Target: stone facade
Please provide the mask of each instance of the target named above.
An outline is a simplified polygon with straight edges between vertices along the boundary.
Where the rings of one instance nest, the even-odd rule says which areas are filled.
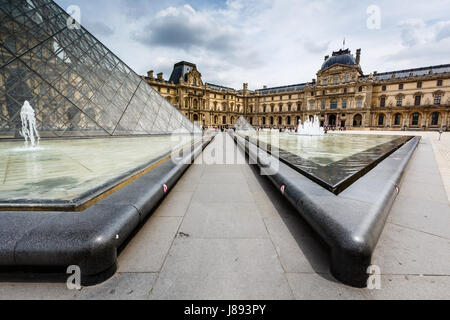
[[[184,62],[176,64],[169,81],[164,80],[161,73],[155,78],[152,70],[143,78],[191,120],[206,127],[232,126],[239,116],[244,115],[253,126],[265,128],[294,128],[299,120],[303,121],[317,114],[323,126],[351,129],[392,130],[448,130],[450,122],[450,65],[444,65],[381,73],[375,72],[365,76],[360,66],[361,50],[357,50],[355,58],[348,49],[333,52],[332,56],[326,56],[323,66],[311,82],[281,87],[260,89],[254,91],[248,90],[248,84],[244,83],[243,88],[239,90],[203,82],[201,73],[197,69],[195,64]]]

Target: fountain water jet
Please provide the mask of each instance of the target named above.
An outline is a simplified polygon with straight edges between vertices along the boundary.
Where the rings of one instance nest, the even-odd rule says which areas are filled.
[[[300,119],[299,121],[298,128],[296,135],[309,136],[321,136],[325,135],[324,127],[323,129],[320,125],[318,115],[314,116],[314,120],[312,121],[308,118],[306,122],[303,125]]]
[[[36,128],[36,123],[35,112],[31,106],[28,101],[25,101],[20,114],[21,118],[22,126],[20,133],[25,139],[25,144],[28,145],[28,139],[30,142],[32,147],[35,147],[39,143],[40,137],[38,132]]]

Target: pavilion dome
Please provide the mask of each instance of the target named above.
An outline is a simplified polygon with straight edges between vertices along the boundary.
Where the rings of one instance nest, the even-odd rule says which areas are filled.
[[[349,49],[345,50],[341,50],[336,52],[333,52],[332,56],[327,59],[323,64],[320,70],[324,70],[336,64],[348,65],[351,66],[356,64],[356,62],[355,58],[351,53]]]

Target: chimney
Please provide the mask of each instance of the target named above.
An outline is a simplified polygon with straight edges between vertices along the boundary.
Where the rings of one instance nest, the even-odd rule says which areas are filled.
[[[152,70],[148,71],[147,76],[149,78],[150,78],[152,81],[154,72],[155,71]]]
[[[159,80],[163,80],[163,73],[161,72],[157,74],[158,81]]]
[[[325,61],[329,59],[329,55],[326,55],[324,59]]]
[[[267,89],[267,85],[265,85],[264,84],[263,89]]]
[[[361,51],[361,49],[357,49],[356,54],[356,64],[359,65],[360,65]]]

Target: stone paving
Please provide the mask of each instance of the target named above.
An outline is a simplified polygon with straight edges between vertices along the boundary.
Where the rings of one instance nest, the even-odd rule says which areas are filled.
[[[224,134],[219,134],[200,159],[186,173],[164,201],[119,256],[119,270],[113,278],[103,284],[78,291],[69,291],[64,284],[51,277],[43,278],[39,275],[0,275],[0,299],[308,299],[450,299],[450,209],[448,199],[448,174],[449,136],[445,135],[440,143],[433,140],[437,133],[421,133],[424,137],[406,170],[399,196],[395,203],[372,261],[381,268],[382,282],[380,290],[357,289],[345,286],[333,279],[329,272],[328,249],[306,223],[280,195],[266,178],[259,175],[258,169],[245,163],[244,155],[235,146],[231,138]],[[237,164],[207,165],[213,157],[232,159]]]

